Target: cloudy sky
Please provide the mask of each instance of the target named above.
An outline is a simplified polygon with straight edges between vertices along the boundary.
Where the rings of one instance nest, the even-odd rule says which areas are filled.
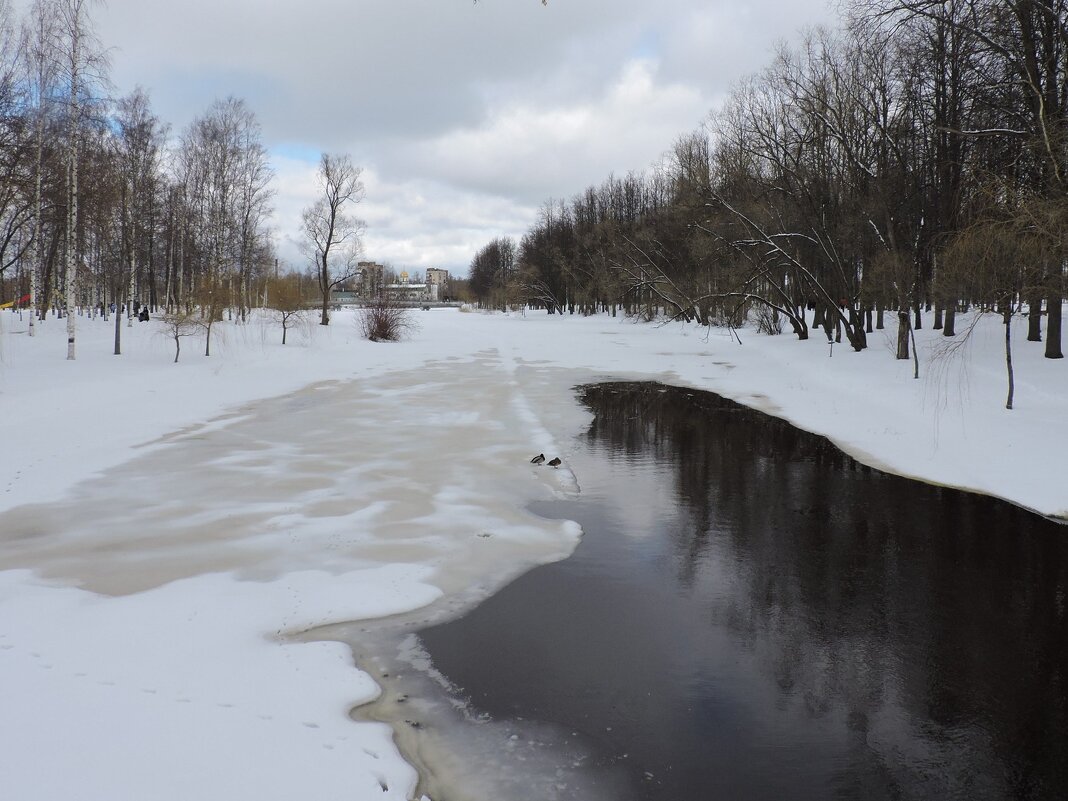
[[[178,132],[217,99],[231,94],[245,99],[258,116],[276,173],[278,249],[283,261],[302,267],[296,246],[300,209],[314,198],[314,171],[320,151],[347,152],[363,167],[367,194],[358,212],[366,222],[365,257],[408,269],[441,266],[463,274],[476,250],[496,235],[521,236],[546,198],[566,198],[609,176],[649,167],[680,134],[696,128],[739,78],[766,65],[776,41],[795,39],[801,28],[834,21],[834,0],[552,0],[545,6],[535,0],[317,0],[109,0],[94,13],[100,38],[112,51],[112,78],[119,95],[139,84],[149,90],[156,113]]]

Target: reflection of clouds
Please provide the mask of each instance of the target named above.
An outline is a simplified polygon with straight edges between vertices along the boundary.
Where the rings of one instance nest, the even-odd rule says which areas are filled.
[[[748,708],[740,723],[765,741],[799,754],[817,741],[814,780],[845,788],[847,797],[887,797],[887,788],[898,788],[902,797],[1000,798],[1014,796],[1011,775],[1025,776],[1043,791],[1020,796],[1060,795],[1068,776],[1058,755],[1065,744],[1063,693],[1052,688],[1063,669],[1063,609],[1055,611],[1068,581],[1062,527],[1005,503],[881,474],[857,464],[824,439],[798,431],[782,421],[691,390],[662,391],[652,384],[635,384],[627,391],[610,386],[584,396],[598,415],[592,427],[598,448],[610,448],[649,475],[641,453],[652,454],[670,470],[673,481],[662,493],[623,482],[610,503],[627,505],[619,523],[630,525],[636,498],[647,500],[673,582],[684,589],[694,605],[669,617],[680,632],[686,619],[697,623],[679,639],[696,651],[702,638],[729,634],[727,650],[746,666],[743,681],[706,667],[724,655],[718,648],[697,663],[696,681],[731,682],[730,693]],[[1018,654],[1028,654],[1028,671],[1019,671]],[[1035,750],[1028,741],[1052,744]]]
[[[639,456],[629,456],[611,455],[609,459],[610,483],[603,481],[606,486],[611,486],[612,516],[620,523],[618,531],[629,538],[637,540],[657,540],[663,537],[665,522],[673,522],[670,516],[665,518],[663,498],[672,498],[675,494],[675,477],[672,472],[653,460]]]

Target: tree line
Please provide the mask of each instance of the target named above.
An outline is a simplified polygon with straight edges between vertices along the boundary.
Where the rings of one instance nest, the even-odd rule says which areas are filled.
[[[520,242],[500,237],[483,246],[470,265],[470,289],[485,305],[533,304],[552,313],[610,311],[736,326],[748,318],[768,333],[788,329],[804,340],[814,328],[860,351],[888,314],[897,324],[897,357],[907,359],[912,331],[923,324],[922,311],[932,311],[934,328],[955,337],[957,313],[968,308],[999,313],[1007,323],[1017,312],[1028,312],[1028,340],[1045,341],[1045,357],[1063,358],[1061,324],[1068,231],[1068,0],[851,0],[839,29],[809,31],[796,44],[780,46],[767,68],[739,83],[699,130],[680,136],[658,165],[621,177],[613,176],[566,201],[549,200]]]
[[[292,297],[297,282],[279,277],[269,224],[274,178],[257,117],[242,98],[218,99],[176,136],[153,111],[149,94],[139,87],[119,99],[110,96],[108,53],[94,32],[92,13],[98,0],[35,0],[20,20],[8,0],[0,0],[0,300],[31,309],[29,334],[49,315],[67,319],[68,358],[74,358],[77,314],[115,315],[115,353],[121,351],[121,317],[130,322],[139,305],[188,318],[175,329],[190,330],[189,317],[195,314],[210,355],[211,326],[226,314],[243,321],[254,306],[266,303],[269,281],[278,278],[274,293],[291,305],[307,301]],[[322,155],[319,186],[326,198],[306,209],[302,227],[323,300],[323,325],[327,322],[325,299],[332,287],[353,273],[361,226],[344,208],[361,197],[360,170],[345,155]]]

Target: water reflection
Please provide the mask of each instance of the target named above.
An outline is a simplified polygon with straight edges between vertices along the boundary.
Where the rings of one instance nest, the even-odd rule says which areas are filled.
[[[858,464],[825,440],[705,392],[629,383],[586,386],[580,396],[596,417],[572,461],[585,490],[580,501],[540,504],[536,512],[579,520],[587,534],[572,559],[531,571],[459,621],[425,630],[421,637],[436,666],[466,693],[475,707],[499,719],[525,718],[564,726],[597,744],[599,764],[623,767],[635,799],[1068,798],[1068,657],[1065,634],[1066,528],[999,501],[892,477]]]

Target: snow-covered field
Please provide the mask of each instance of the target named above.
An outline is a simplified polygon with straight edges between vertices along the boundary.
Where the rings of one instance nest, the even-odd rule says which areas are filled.
[[[994,317],[980,322],[968,346],[954,355],[935,358],[940,336],[920,330],[921,379],[912,379],[912,364],[893,360],[890,333],[876,332],[868,352],[743,331],[740,346],[723,332],[673,324],[658,327],[610,317],[509,316],[436,310],[415,313],[420,329],[404,344],[374,344],[359,339],[351,313],[339,313],[329,328],[312,325],[282,346],[280,330],[265,322],[219,325],[210,359],[196,340],[184,340],[180,363],[156,321],[123,328],[123,356],[112,356],[112,323],[79,319],[78,360],[67,362],[63,322],[48,320],[31,340],[18,313],[0,312],[0,771],[6,797],[21,799],[407,799],[415,792],[416,773],[400,758],[387,725],[352,721],[348,710],[379,692],[372,678],[356,669],[345,645],[292,638],[312,626],[425,610],[429,618],[471,604],[525,567],[567,555],[579,536],[576,526],[541,520],[523,510],[531,499],[580,491],[582,477],[529,465],[533,453],[563,456],[588,417],[571,402],[570,386],[595,377],[652,378],[709,389],[819,431],[862,460],[903,474],[998,495],[1045,513],[1068,517],[1068,362],[1042,359],[1041,347],[1015,338],[1016,410],[1006,411],[1002,328]]]

